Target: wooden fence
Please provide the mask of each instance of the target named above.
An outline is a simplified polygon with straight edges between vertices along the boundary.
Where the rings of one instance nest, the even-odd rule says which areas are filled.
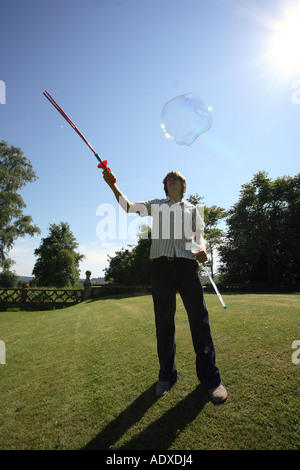
[[[95,299],[108,296],[135,294],[142,294],[151,293],[151,286],[129,286],[93,285],[89,282],[86,282],[83,289],[61,288],[29,288],[29,284],[23,284],[22,288],[0,288],[0,308],[19,307],[33,307],[37,306],[54,307],[64,307],[73,305],[88,299]],[[268,292],[272,291],[281,292],[300,292],[300,285],[294,285],[289,288],[276,288],[271,289],[270,286],[256,286],[252,285],[248,286],[229,286],[219,285],[220,292]],[[210,284],[204,287],[205,292],[213,292],[213,288]]]
[[[84,289],[60,288],[30,288],[28,283],[24,283],[21,288],[0,288],[0,308],[21,307],[58,307],[64,307],[73,305],[88,299],[94,299],[107,296],[150,292],[149,288],[141,286],[115,286],[97,285],[93,286],[90,280],[91,271],[86,272],[87,277],[84,283]]]
[[[24,287],[22,288],[0,288],[0,308],[14,307],[49,306],[57,307],[70,306],[78,303],[85,299],[85,289],[71,289],[61,288],[63,289],[49,288],[45,289],[39,288],[30,288]]]

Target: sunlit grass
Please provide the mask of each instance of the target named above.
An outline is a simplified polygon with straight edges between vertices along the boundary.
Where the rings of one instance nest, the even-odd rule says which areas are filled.
[[[299,295],[285,294],[255,294],[223,295],[228,308],[223,310],[216,294],[207,294],[206,298],[217,355],[217,362],[229,394],[227,403],[217,406],[210,402],[205,391],[198,384],[195,369],[195,360],[186,313],[179,297],[176,317],[177,333],[177,349],[176,364],[181,378],[167,397],[157,400],[155,396],[155,386],[158,370],[152,300],[150,295],[116,297],[87,302],[61,310],[0,312],[0,338],[6,345],[6,365],[0,365],[0,449],[79,449],[84,448],[115,449],[179,449],[299,449],[299,378],[300,366],[292,363],[292,342],[299,338]]]

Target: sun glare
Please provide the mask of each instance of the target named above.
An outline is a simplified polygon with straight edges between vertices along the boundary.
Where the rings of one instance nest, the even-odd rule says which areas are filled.
[[[279,69],[282,75],[289,76],[294,73],[300,72],[300,27],[299,29],[300,21],[300,1],[296,7],[287,10],[285,15],[281,21],[276,23],[274,26],[273,34],[271,40],[269,58],[276,68]]]

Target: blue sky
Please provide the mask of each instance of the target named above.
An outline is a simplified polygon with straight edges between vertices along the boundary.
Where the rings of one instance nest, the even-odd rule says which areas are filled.
[[[206,205],[218,205],[228,209],[238,200],[242,184],[249,182],[254,174],[264,169],[272,179],[284,175],[294,176],[299,170],[299,139],[300,104],[294,99],[300,74],[295,68],[285,75],[286,66],[270,58],[271,39],[284,19],[287,10],[300,2],[277,0],[52,0],[2,0],[1,5],[0,30],[0,80],[5,83],[5,104],[0,104],[0,139],[20,148],[31,161],[39,179],[22,190],[22,195],[27,206],[25,211],[41,229],[41,236],[19,239],[11,253],[17,274],[30,276],[35,262],[33,251],[48,234],[49,224],[67,221],[87,260],[80,265],[82,277],[86,269],[92,270],[92,277],[102,276],[107,263],[107,254],[113,255],[120,247],[135,243],[135,237],[100,240],[97,234],[97,225],[101,219],[98,208],[103,204],[112,205],[118,216],[118,206],[110,189],[104,184],[94,155],[42,94],[45,89],[50,92],[100,155],[117,175],[117,184],[132,202],[164,196],[162,179],[169,170],[179,170],[187,178],[187,195],[197,193],[203,197]],[[189,146],[180,146],[166,138],[160,127],[160,116],[163,105],[172,97],[193,91],[212,107],[213,120],[211,129]]]

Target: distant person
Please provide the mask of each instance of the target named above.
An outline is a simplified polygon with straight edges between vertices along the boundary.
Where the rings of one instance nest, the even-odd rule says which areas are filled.
[[[215,403],[223,403],[227,398],[227,391],[221,383],[220,371],[215,363],[215,350],[210,330],[208,314],[205,302],[197,261],[204,263],[207,259],[206,247],[201,231],[201,226],[197,222],[199,214],[195,207],[183,200],[186,189],[186,180],[178,171],[172,171],[167,174],[163,181],[166,198],[133,203],[128,200],[114,183],[115,175],[107,170],[103,170],[103,176],[105,181],[111,188],[117,200],[126,212],[139,212],[141,216],[153,216],[152,241],[150,253],[151,265],[152,293],[154,306],[158,356],[160,368],[156,390],[156,395],[160,397],[167,395],[171,388],[179,379],[175,362],[176,347],[175,332],[176,292],[179,292],[188,315],[194,349],[196,356],[196,371],[199,380],[207,390],[210,397]],[[193,255],[187,243],[191,242],[187,220],[191,220],[191,231],[201,249]]]

